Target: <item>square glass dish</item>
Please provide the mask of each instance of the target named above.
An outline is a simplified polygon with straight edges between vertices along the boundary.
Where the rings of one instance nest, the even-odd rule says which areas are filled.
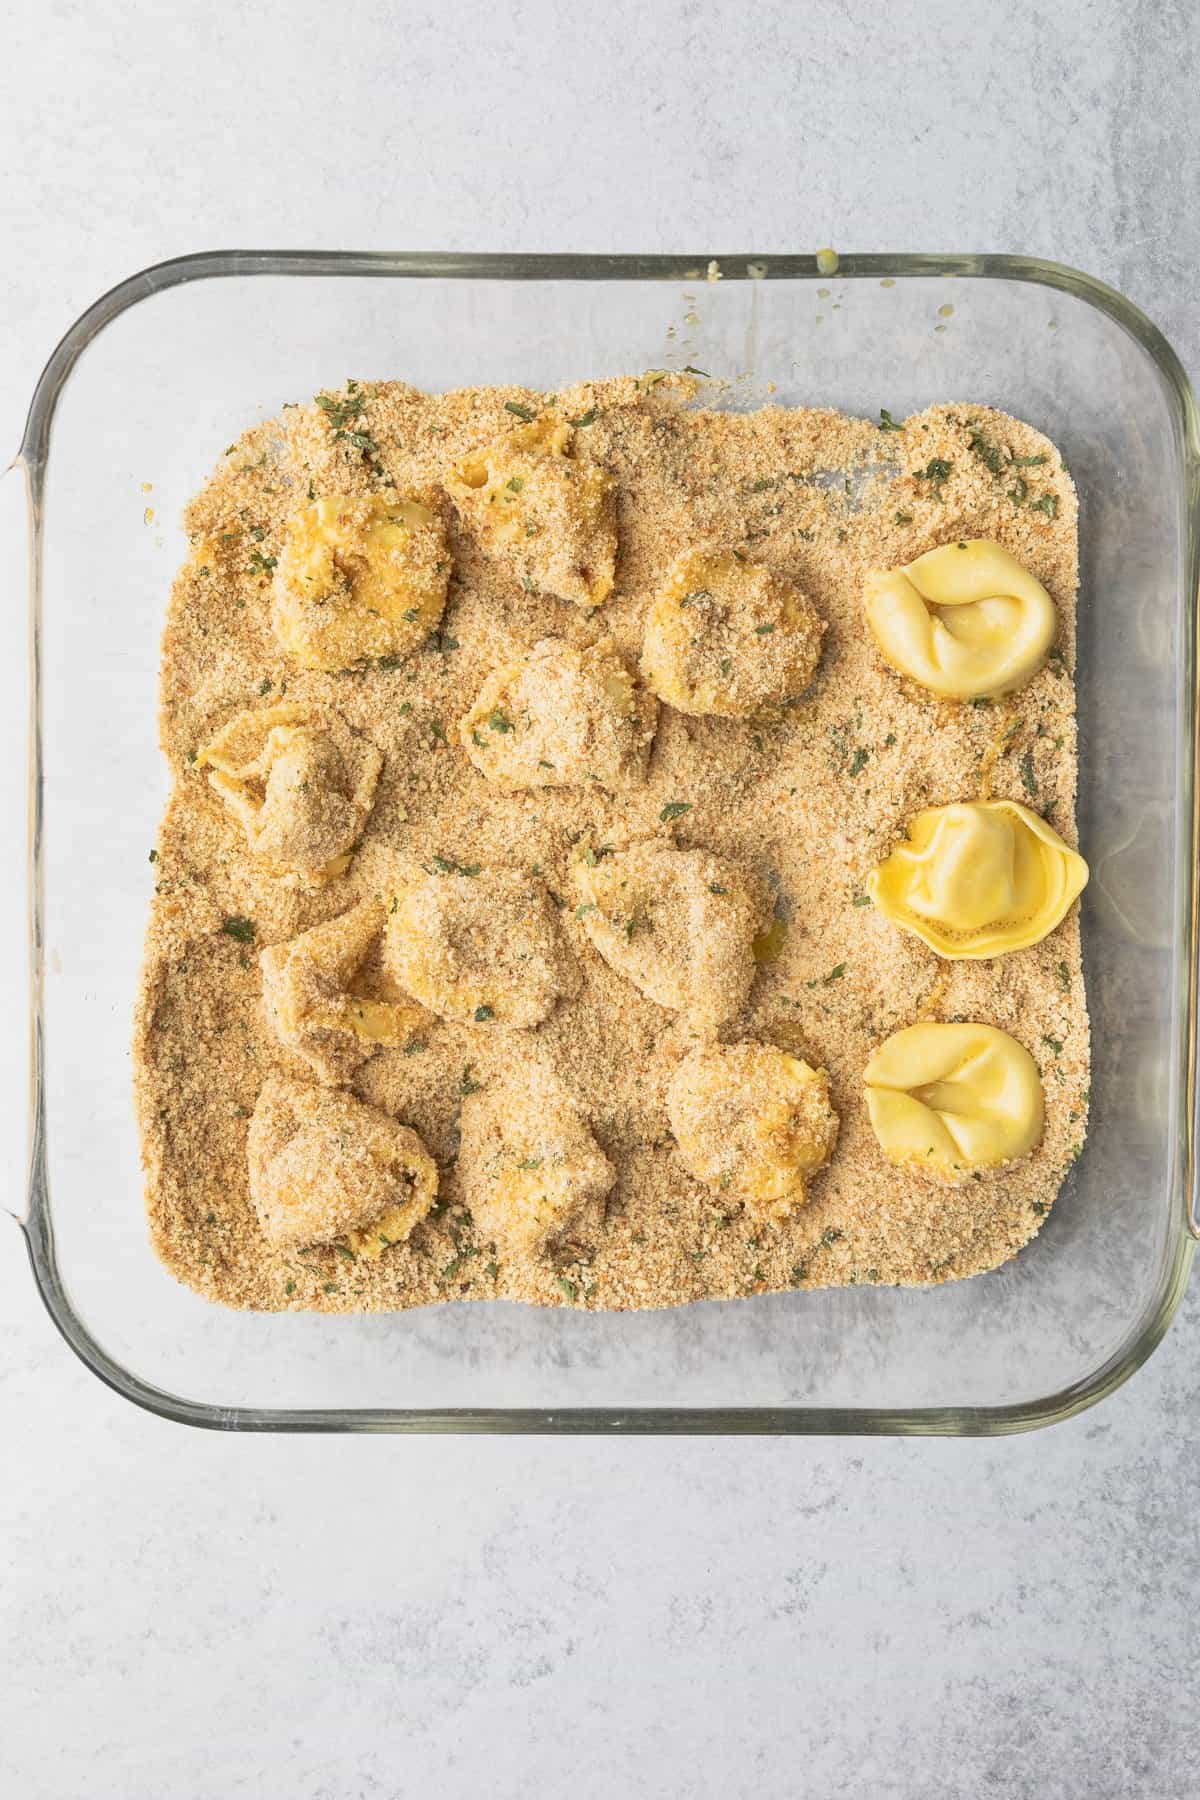
[[[1200,424],[1182,367],[1154,326],[1116,293],[1072,270],[1019,258],[890,256],[761,258],[466,256],[229,252],[182,258],[134,276],[90,307],[57,348],[36,389],[21,451],[32,515],[32,1146],[23,1225],[38,1286],[59,1329],[92,1370],[127,1397],[174,1420],[227,1429],[990,1433],[1063,1418],[1115,1389],[1165,1332],[1185,1286],[1195,1239],[1196,596],[1200,564]],[[1084,952],[1094,1040],[1091,1137],[1039,1239],[1000,1271],[926,1292],[854,1288],[705,1303],[667,1312],[588,1315],[492,1302],[371,1316],[251,1315],[214,1308],[171,1280],[148,1247],[130,1085],[131,1020],[152,871],[146,861],[168,785],[155,734],[159,636],[172,574],[185,553],[180,513],[230,439],[256,419],[347,376],[399,378],[427,389],[507,382],[548,389],[571,380],[691,364],[732,382],[724,404],[829,404],[874,418],[948,399],[991,403],[1029,420],[1059,444],[1081,492],[1080,834],[1093,876],[1083,900]]]

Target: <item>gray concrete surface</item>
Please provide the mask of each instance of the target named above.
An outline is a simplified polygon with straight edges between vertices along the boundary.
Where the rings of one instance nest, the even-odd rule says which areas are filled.
[[[998,1442],[238,1440],[191,1433],[138,1414],[98,1385],[58,1341],[35,1296],[16,1229],[0,1230],[0,1790],[16,1800],[529,1796],[1035,1797],[1039,1800],[1175,1800],[1200,1790],[1200,1732],[1193,1689],[1197,1647],[1200,1297],[1194,1294],[1151,1365],[1105,1406],[1049,1433]],[[9,250],[0,295],[0,414],[12,446],[39,362],[82,305],[137,265],[190,249],[230,244],[493,248],[1022,249],[1101,274],[1143,304],[1200,373],[1197,87],[1200,14],[1188,1],[971,4],[936,0],[558,5],[261,4],[253,8],[53,1],[8,8],[0,80],[0,134]],[[20,844],[19,587],[9,582],[3,644],[5,843]],[[0,1077],[19,1117],[23,1045],[7,1004]],[[24,922],[16,857],[0,881],[0,931],[9,944]]]

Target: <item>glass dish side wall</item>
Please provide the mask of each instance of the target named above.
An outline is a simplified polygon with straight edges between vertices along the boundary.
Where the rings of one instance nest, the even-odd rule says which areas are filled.
[[[54,1317],[86,1360],[130,1397],[191,1422],[244,1428],[982,1431],[1018,1428],[1087,1404],[1135,1367],[1168,1324],[1190,1262],[1193,805],[1196,416],[1179,365],[1151,327],[1114,295],[1068,272],[1007,259],[850,258],[836,277],[819,276],[811,259],[720,258],[724,280],[704,280],[705,259],[432,259],[231,255],[148,272],[82,327],[38,389],[24,451],[46,547],[41,590],[44,1044],[28,1233],[35,1269]],[[770,1297],[659,1314],[580,1316],[486,1304],[375,1318],[248,1317],[214,1310],[172,1283],[145,1244],[126,1047],[150,871],[145,859],[167,784],[153,733],[158,639],[169,580],[183,553],[180,511],[234,431],[333,380],[386,375],[431,388],[510,380],[549,388],[572,377],[691,363],[729,381],[727,405],[830,403],[875,417],[948,398],[985,401],[1029,418],[1059,443],[1082,491],[1084,555],[1080,621],[1081,836],[1095,874],[1084,904],[1085,948],[1096,1053],[1092,1140],[1038,1242],[1001,1272],[927,1294],[872,1290]]]

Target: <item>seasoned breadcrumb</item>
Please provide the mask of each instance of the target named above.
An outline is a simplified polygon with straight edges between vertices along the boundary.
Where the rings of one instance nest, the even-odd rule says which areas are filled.
[[[187,510],[191,551],[175,582],[163,643],[160,733],[175,783],[159,836],[134,1054],[153,1244],[176,1275],[213,1300],[255,1308],[385,1309],[467,1297],[619,1309],[846,1282],[929,1283],[995,1267],[1036,1233],[1085,1137],[1090,1062],[1076,907],[1044,941],[1001,959],[946,962],[871,906],[866,881],[922,809],[989,795],[1033,807],[1073,847],[1076,750],[1074,687],[1076,495],[1054,445],[1026,424],[970,403],[932,407],[893,431],[824,410],[704,411],[684,381],[625,377],[543,394],[507,387],[428,396],[398,383],[354,383],[247,431]],[[817,673],[802,693],[753,717],[692,716],[663,705],[644,778],[523,786],[502,777],[502,746],[474,766],[457,726],[497,671],[523,665],[550,638],[583,653],[601,631],[631,675],[640,667],[648,612],[680,556],[716,545],[791,584],[825,625]],[[765,897],[750,982],[742,949],[708,1003],[725,1044],[762,1043],[825,1071],[839,1128],[828,1166],[804,1177],[804,1201],[771,1220],[690,1172],[671,1129],[667,1093],[697,1043],[691,1006],[663,1004],[650,957],[624,966],[577,911],[576,871],[599,876],[615,851],[671,834],[680,851],[721,859]],[[446,599],[380,651],[368,613],[363,656],[337,672],[311,666],[276,636],[273,582],[301,511],[322,497],[437,494],[493,446],[524,459],[546,526],[500,553],[469,504],[445,506]],[[1045,1095],[1045,1132],[1030,1155],[952,1187],[886,1161],[868,1120],[861,1074],[887,1035],[922,1018],[983,1021],[1013,1034],[1037,1060]],[[864,580],[948,541],[995,539],[1046,587],[1058,617],[1046,666],[1002,702],[964,706],[936,698],[886,665],[863,618]],[[239,715],[283,704],[334,717],[384,759],[346,867],[319,881],[282,876],[213,789],[200,755]],[[431,949],[424,1018],[403,1044],[342,1035],[344,1095],[323,1086],[305,991],[321,985],[322,956],[296,969],[291,1026],[264,1005],[262,953],[288,968],[304,935],[362,904],[387,908],[417,885],[414,923]],[[416,1132],[438,1164],[438,1199],[401,1241],[355,1250],[351,1240],[389,1180],[370,1175],[362,1206],[292,1183],[255,1134],[256,1190],[273,1243],[251,1201],[247,1134],[286,1079],[314,1111],[302,1171],[317,1171],[325,1107],[360,1101]],[[532,1094],[546,1069],[593,1151],[587,1178],[546,1198],[565,1227],[533,1249],[517,1247],[493,1187],[472,1204],[478,1165],[470,1109],[484,1100],[515,1130],[519,1111],[502,1097]],[[567,476],[534,465],[543,448],[505,443],[526,424],[573,422],[565,447],[597,503],[587,561]],[[520,936],[499,944],[478,884],[498,876],[526,898],[539,977],[522,989]],[[329,998],[383,994],[384,952],[344,989],[334,969]],[[619,497],[619,555],[606,576],[604,509]],[[289,782],[327,781],[321,755],[305,748]],[[329,838],[304,825],[301,863],[323,865]],[[564,721],[558,747],[575,758],[588,727]],[[292,1248],[314,1226],[344,1234],[316,1249]],[[664,949],[679,956],[675,920],[664,922]]]

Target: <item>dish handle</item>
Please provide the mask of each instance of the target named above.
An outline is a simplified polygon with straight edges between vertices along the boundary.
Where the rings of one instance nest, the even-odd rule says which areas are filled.
[[[3,608],[0,641],[0,835],[7,879],[0,881],[0,987],[6,1029],[0,1032],[0,1141],[10,1148],[7,1179],[0,1184],[0,1208],[24,1224],[29,1217],[29,1185],[25,1179],[28,1158],[12,1153],[21,1145],[27,1154],[41,1109],[39,1019],[36,1004],[41,965],[39,884],[40,838],[39,722],[33,627],[40,594],[41,510],[35,505],[33,472],[20,455],[0,474],[0,552],[4,574],[3,590],[13,602]],[[19,1028],[21,1019],[29,1020],[30,1038]],[[23,589],[29,594],[28,607],[18,601]],[[32,1077],[34,1105],[28,1105]],[[19,879],[23,863],[27,880]]]

